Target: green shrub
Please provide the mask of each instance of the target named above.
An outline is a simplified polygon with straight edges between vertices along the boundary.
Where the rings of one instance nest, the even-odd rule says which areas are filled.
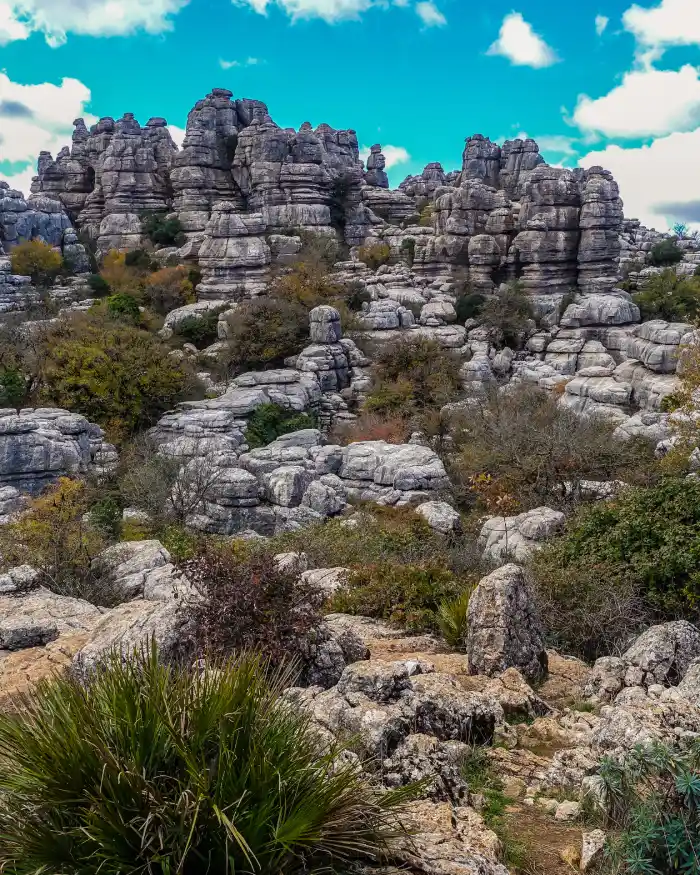
[[[455,598],[464,591],[465,584],[443,566],[435,564],[415,565],[405,565],[386,562],[373,565],[369,564],[356,570],[345,585],[334,594],[331,600],[331,610],[383,619],[400,625],[410,631],[440,631],[439,614],[441,603]]]
[[[665,266],[679,263],[682,259],[683,255],[683,251],[678,245],[675,239],[668,238],[658,242],[652,248],[649,254],[649,261],[652,266]]]
[[[358,260],[368,266],[371,270],[375,270],[379,267],[387,263],[391,254],[391,250],[388,244],[376,241],[368,243],[358,248]]]
[[[143,289],[144,301],[157,312],[164,316],[173,310],[188,304],[194,303],[196,299],[191,275],[192,271],[180,265],[160,268],[145,278]]]
[[[411,237],[407,237],[402,239],[400,246],[400,252],[405,254],[409,267],[413,266],[415,255],[415,239]]]
[[[642,320],[661,319],[674,322],[693,321],[700,315],[700,279],[693,277],[678,277],[673,269],[667,269],[661,274],[648,279],[645,288],[633,295],[633,300],[640,309]]]
[[[434,211],[434,204],[430,203],[422,207],[420,211],[418,224],[423,227],[432,227]]]
[[[222,366],[231,374],[280,366],[286,357],[299,353],[308,335],[308,312],[297,302],[284,300],[274,297],[266,296],[241,304],[229,320],[228,343],[220,358]]]
[[[157,246],[182,246],[186,239],[179,219],[175,216],[166,217],[163,213],[146,213],[141,216],[142,230],[153,244]]]
[[[367,289],[365,285],[357,281],[348,284],[346,288],[344,300],[348,308],[351,312],[360,312],[363,308],[363,304],[371,302],[371,294]]]
[[[27,392],[27,381],[18,367],[8,367],[0,366],[0,407],[9,407],[20,408],[24,403]]]
[[[609,856],[615,871],[638,875],[650,875],[656,873],[696,873],[700,870],[700,744],[696,739],[686,751],[678,751],[659,743],[637,747],[619,762],[608,756],[601,761],[600,778],[609,826],[614,830]]]
[[[449,646],[456,648],[464,647],[466,640],[468,607],[472,592],[472,588],[466,588],[454,598],[440,603],[438,610],[438,626],[441,634]]]
[[[90,507],[89,514],[90,525],[92,526],[109,538],[118,540],[121,534],[122,526],[122,507],[118,501],[112,496],[107,496],[100,499]]]
[[[34,284],[39,287],[46,287],[52,284],[63,268],[63,260],[61,254],[45,242],[38,240],[30,240],[11,248],[10,257],[12,273],[23,276],[29,276]]]
[[[133,268],[144,273],[148,273],[158,269],[158,263],[151,258],[150,253],[143,249],[137,249],[124,252],[124,263],[126,267]]]
[[[516,349],[522,346],[525,333],[530,323],[533,313],[530,299],[519,282],[511,282],[503,287],[495,294],[486,298],[480,310],[479,321],[484,327],[491,329],[494,335],[495,342]]]
[[[218,329],[219,315],[218,311],[211,310],[200,316],[189,316],[177,323],[176,334],[185,341],[191,343],[200,350],[216,342],[218,338]]]
[[[96,273],[90,275],[88,278],[88,286],[95,297],[105,297],[110,293],[111,289],[108,283],[100,274]]]
[[[41,684],[17,715],[0,714],[0,868],[13,875],[36,873],[107,875],[142,872],[155,875],[238,872],[272,875],[316,871],[345,871],[357,856],[380,856],[400,829],[401,803],[416,793],[414,788],[382,794],[368,785],[357,765],[339,763],[337,750],[326,751],[301,711],[282,704],[279,697],[291,680],[289,675],[267,674],[265,664],[251,656],[195,670],[163,666],[154,651],[125,661],[116,655],[84,686],[76,679],[64,678]]]
[[[457,315],[457,322],[462,325],[469,319],[478,319],[486,299],[482,294],[467,292],[459,294],[456,301],[455,308]]]
[[[298,430],[317,427],[317,422],[314,416],[303,413],[297,413],[273,403],[259,405],[251,415],[248,420],[246,431],[246,441],[251,449],[265,446],[281,436]]]
[[[590,658],[610,652],[644,623],[684,616],[697,622],[700,596],[700,482],[669,478],[651,487],[626,489],[614,500],[596,503],[582,510],[568,522],[565,533],[533,556],[532,568],[543,616],[547,620],[552,640],[569,652],[581,653]]]
[[[105,299],[107,309],[111,315],[135,323],[139,323],[141,316],[138,301],[131,295],[123,293],[120,293],[110,296]]]

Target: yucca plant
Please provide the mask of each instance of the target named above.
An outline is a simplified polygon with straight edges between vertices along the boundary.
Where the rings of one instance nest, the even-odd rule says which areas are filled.
[[[385,793],[371,789],[356,766],[340,764],[336,751],[325,751],[306,718],[279,699],[280,691],[291,682],[288,673],[271,673],[266,663],[251,655],[194,670],[163,665],[154,649],[125,661],[115,656],[85,687],[69,678],[51,680],[18,702],[14,715],[0,715],[0,871],[13,875],[52,873],[59,875],[193,875],[243,873],[343,872],[358,858],[378,858],[402,829],[399,817],[401,804],[416,792],[411,788]]]
[[[441,601],[438,610],[438,626],[443,637],[448,645],[455,648],[464,647],[467,628],[467,618],[469,602],[473,591],[473,587],[468,587],[453,599]]]
[[[618,833],[610,848],[610,855],[613,871],[639,875],[664,875],[668,873],[700,874],[700,741],[695,741],[687,750],[679,751],[660,743],[636,747],[621,762],[608,757],[601,761],[599,779],[609,825]]]

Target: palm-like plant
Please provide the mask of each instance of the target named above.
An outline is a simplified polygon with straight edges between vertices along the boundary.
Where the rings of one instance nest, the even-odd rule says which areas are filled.
[[[267,665],[253,655],[193,671],[161,664],[154,649],[125,661],[116,656],[84,687],[72,679],[53,679],[19,702],[14,715],[0,715],[0,871],[17,875],[42,872],[60,875],[146,875],[249,873],[343,872],[355,858],[381,856],[391,839],[403,831],[397,814],[412,790],[384,793],[371,789],[356,766],[339,764],[337,752],[325,750],[307,720],[278,697],[290,680],[288,673],[271,674]]]

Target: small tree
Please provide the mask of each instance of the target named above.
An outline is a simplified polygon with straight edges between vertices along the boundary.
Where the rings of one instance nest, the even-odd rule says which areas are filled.
[[[379,267],[387,263],[391,254],[391,250],[388,244],[379,241],[371,242],[359,247],[358,252],[358,260],[368,266],[371,270],[375,270]]]
[[[496,342],[514,348],[519,348],[523,343],[524,336],[532,318],[532,307],[529,297],[519,282],[511,282],[500,288],[495,295],[487,297],[480,308],[479,317],[479,322],[494,333]]]
[[[220,355],[221,366],[229,375],[244,371],[264,369],[280,365],[286,357],[299,353],[308,335],[308,312],[296,301],[266,296],[241,304],[229,318],[228,343]]]
[[[652,248],[649,255],[649,261],[654,266],[666,266],[679,263],[683,257],[683,251],[678,245],[675,239],[667,238],[656,243]]]
[[[640,309],[642,320],[661,319],[674,322],[693,321],[700,315],[700,280],[696,277],[678,277],[674,269],[666,269],[661,274],[649,278],[645,284],[645,288],[633,296],[634,301]]]
[[[141,219],[143,233],[147,236],[152,243],[157,246],[182,246],[186,240],[180,220],[174,215],[167,216],[162,213],[150,212],[142,214]]]
[[[40,288],[44,288],[50,286],[63,268],[63,259],[59,252],[41,240],[32,240],[20,244],[12,249],[10,253],[10,259],[13,273],[18,275],[31,277],[33,283]]]
[[[140,299],[142,294],[143,282],[145,274],[144,270],[132,265],[127,265],[127,253],[122,251],[110,250],[104,257],[100,274],[102,278],[113,294],[128,294]]]
[[[189,270],[183,266],[161,268],[147,277],[144,284],[144,297],[147,304],[157,312],[164,315],[175,309],[195,301],[194,287],[192,283]]]

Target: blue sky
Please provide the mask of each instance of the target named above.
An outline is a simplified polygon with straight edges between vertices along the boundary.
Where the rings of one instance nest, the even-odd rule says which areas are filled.
[[[601,163],[613,170],[620,183],[627,212],[661,228],[677,218],[700,224],[700,0],[580,0],[576,4],[547,0],[245,0],[0,0],[0,175],[26,190],[32,166],[41,147],[55,151],[69,139],[73,117],[134,114],[142,122],[155,115],[166,117],[177,136],[193,103],[214,87],[228,87],[236,96],[264,99],[278,124],[297,127],[304,121],[356,129],[361,145],[384,144],[393,185],[436,159],[447,169],[459,168],[464,138],[477,131],[498,140],[525,134],[537,138],[548,161],[568,165]]]

